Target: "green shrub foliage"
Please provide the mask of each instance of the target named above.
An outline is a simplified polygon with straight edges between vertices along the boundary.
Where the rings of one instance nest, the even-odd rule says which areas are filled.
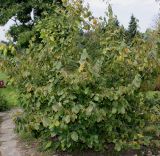
[[[44,139],[43,144],[45,149],[54,148],[63,150],[78,149],[83,149],[90,148],[96,150],[101,150],[106,149],[108,144],[114,144],[117,152],[124,148],[138,148],[146,143],[149,137],[145,135],[144,130],[147,122],[151,120],[149,113],[153,105],[146,100],[146,93],[141,88],[142,83],[151,79],[158,65],[148,57],[151,49],[148,43],[141,38],[135,39],[131,48],[127,46],[123,38],[121,27],[115,25],[116,19],[111,10],[108,15],[109,20],[105,21],[93,18],[88,9],[83,7],[80,1],[74,1],[69,4],[65,4],[65,10],[53,5],[52,7],[53,13],[48,15],[36,25],[36,31],[40,34],[41,42],[37,43],[34,37],[30,40],[30,45],[25,54],[20,56],[16,54],[14,62],[12,58],[12,81],[16,84],[20,91],[20,95],[21,105],[25,112],[16,119],[17,131],[23,131],[31,132],[34,136]]]
[[[3,95],[0,94],[0,112],[5,111],[9,109],[9,107],[8,103],[3,96]]]

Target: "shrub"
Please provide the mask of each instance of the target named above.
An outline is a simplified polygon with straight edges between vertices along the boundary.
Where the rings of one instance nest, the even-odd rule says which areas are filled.
[[[151,121],[149,112],[154,105],[146,103],[146,92],[141,92],[141,85],[144,81],[148,81],[153,77],[152,73],[156,70],[157,67],[153,60],[148,59],[148,52],[150,49],[147,42],[140,38],[135,39],[132,47],[128,47],[123,40],[120,28],[114,25],[115,19],[111,11],[109,14],[109,20],[105,25],[106,27],[104,31],[97,31],[101,24],[94,20],[93,24],[87,24],[83,17],[86,16],[92,21],[92,17],[87,9],[82,7],[81,2],[77,1],[75,3],[66,5],[66,11],[52,5],[53,13],[47,16],[36,25],[36,31],[41,34],[41,43],[37,44],[34,37],[31,39],[29,48],[26,50],[26,54],[21,56],[18,63],[14,69],[14,80],[20,91],[20,95],[21,105],[25,112],[16,118],[17,131],[26,131],[32,133],[35,137],[39,137],[46,140],[43,141],[44,149],[53,148],[64,150],[81,149],[90,148],[96,150],[102,150],[106,148],[108,144],[114,144],[117,152],[124,148],[140,148],[140,146],[145,144],[148,139],[144,132],[146,123]],[[86,49],[83,40],[85,36],[80,33],[80,29],[83,30],[91,31],[97,35],[97,46],[94,55],[91,47]]]

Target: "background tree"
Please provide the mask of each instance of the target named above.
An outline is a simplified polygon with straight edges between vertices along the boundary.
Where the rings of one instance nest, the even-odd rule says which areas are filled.
[[[135,15],[132,15],[130,20],[127,32],[127,39],[128,43],[131,43],[133,39],[136,35],[137,33],[138,35],[138,22],[137,24],[138,20],[133,16]]]
[[[52,11],[50,9],[51,4],[54,3],[57,5],[62,6],[62,0],[42,0],[38,1],[32,0],[2,0],[0,4],[0,25],[5,25],[11,18],[15,23],[15,25],[11,27],[9,33],[15,43],[16,42],[19,47],[27,47],[29,43],[29,40],[34,33],[33,30],[33,28],[38,19],[40,19],[44,17],[44,12],[50,13],[48,12]]]

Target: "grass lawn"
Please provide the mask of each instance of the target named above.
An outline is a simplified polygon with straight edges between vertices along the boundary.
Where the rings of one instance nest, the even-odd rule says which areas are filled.
[[[3,97],[7,100],[9,105],[14,106],[16,106],[18,103],[18,99],[17,101],[18,97],[18,91],[10,86],[8,86],[6,85],[6,88],[0,88],[0,92]],[[3,73],[0,72],[0,80],[6,81],[4,82],[6,83],[7,81],[7,75]]]
[[[2,80],[6,81],[7,80],[7,76],[5,74],[0,72],[0,80]]]

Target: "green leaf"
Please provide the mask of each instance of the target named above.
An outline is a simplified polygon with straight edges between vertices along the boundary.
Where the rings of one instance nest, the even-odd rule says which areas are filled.
[[[99,96],[97,94],[94,98],[95,101],[99,101]]]
[[[112,114],[116,114],[117,113],[117,109],[115,108],[116,107],[112,108]]]
[[[119,152],[120,150],[121,152],[121,144],[117,143],[115,145],[115,150]]]
[[[72,109],[72,112],[76,114],[78,114],[80,110],[79,106],[75,105]]]
[[[123,106],[120,110],[121,115],[122,114],[125,114],[125,108]]]
[[[52,107],[53,111],[58,112],[59,106],[57,105],[53,105]]]
[[[64,117],[64,121],[68,124],[70,121],[70,116],[68,115]]]
[[[78,136],[77,132],[72,132],[71,135],[72,140],[76,142],[78,141]]]
[[[92,112],[94,107],[92,106],[94,105],[89,105],[86,110],[86,115],[89,116],[90,116]]]
[[[57,128],[60,124],[60,123],[57,119],[55,122],[54,120],[54,124]]]
[[[88,54],[86,49],[84,49],[82,55],[81,53],[81,58],[79,62],[81,63],[79,64],[83,64],[88,57]]]
[[[39,126],[40,128],[39,124],[35,124],[34,127],[36,130],[39,130]]]
[[[45,149],[46,150],[52,146],[52,141],[50,141],[46,144]]]
[[[139,88],[141,84],[141,75],[139,74],[138,73],[135,77],[135,78],[132,83],[136,88]]]
[[[62,63],[59,61],[58,63],[57,61],[56,68],[58,70],[62,67]]]
[[[49,119],[44,117],[42,121],[44,126],[44,127],[48,127],[49,123]]]
[[[55,41],[54,37],[52,35],[50,38],[51,41]]]
[[[87,95],[89,92],[89,88],[85,88],[84,93]]]
[[[7,49],[4,49],[4,53],[3,51],[4,56],[7,56],[7,51],[8,53]]]
[[[62,104],[61,103],[57,103],[52,106],[53,111],[57,112],[61,110],[62,108]]]

